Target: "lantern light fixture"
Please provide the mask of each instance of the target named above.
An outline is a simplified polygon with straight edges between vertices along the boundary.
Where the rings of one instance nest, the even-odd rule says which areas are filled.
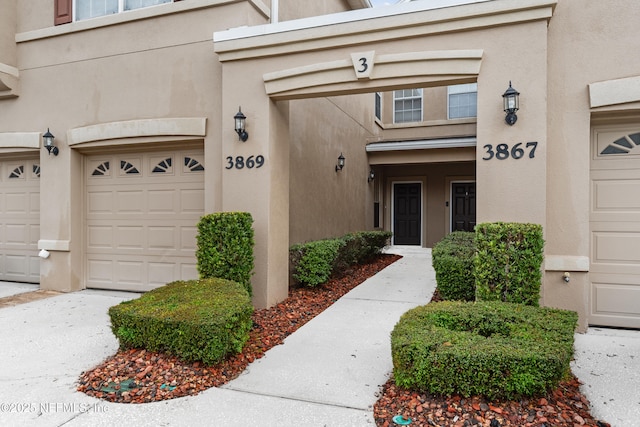
[[[248,131],[247,133],[245,129],[246,123],[246,116],[242,112],[239,106],[239,111],[235,114],[234,118],[235,124],[235,130],[239,137],[239,141],[246,142],[249,136]]]
[[[335,165],[335,170],[336,172],[340,171],[344,168],[345,162],[345,158],[342,153],[341,153],[338,158],[338,162],[336,166]]]
[[[54,140],[55,138],[48,128],[46,132],[42,135],[43,139],[43,145],[47,150],[49,155],[54,154],[55,157],[59,154],[59,149],[54,144]]]
[[[370,169],[370,171],[367,180],[369,182],[373,181],[375,178],[375,173],[373,169]]]
[[[505,121],[507,124],[511,126],[515,124],[517,120],[517,116],[516,113],[519,109],[519,97],[520,93],[512,87],[511,81],[509,81],[509,86],[502,96],[503,98],[503,109],[506,114]]]

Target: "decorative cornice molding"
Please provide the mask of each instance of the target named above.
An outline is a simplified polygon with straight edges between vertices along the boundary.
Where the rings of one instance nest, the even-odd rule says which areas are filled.
[[[254,58],[283,55],[348,46],[367,44],[374,42],[485,28],[550,19],[558,0],[435,0],[427,2],[411,2],[390,7],[365,9],[271,24],[238,28],[214,33],[214,48],[221,62]]]

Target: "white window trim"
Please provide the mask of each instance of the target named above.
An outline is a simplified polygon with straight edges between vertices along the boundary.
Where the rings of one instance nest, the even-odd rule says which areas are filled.
[[[91,17],[78,20],[77,15],[77,9],[78,11],[77,2],[81,0],[73,0],[72,7],[72,18],[73,22],[81,21],[85,21],[91,19],[100,18],[106,16],[115,15],[120,14],[124,12],[129,12],[135,10],[145,9],[146,8],[158,6],[169,3],[173,3],[175,0],[169,0],[164,3],[150,5],[132,9],[128,10],[124,10],[124,6],[125,0],[118,0],[118,10],[116,13],[110,14],[99,15]]]
[[[420,92],[420,102],[421,100],[420,108],[420,112],[421,116],[420,120],[416,121],[408,121],[396,122],[396,97],[395,95],[397,91],[404,90],[402,89],[392,91],[393,107],[393,112],[392,123],[396,124],[419,123],[424,121],[424,92],[422,88],[417,88]],[[403,97],[402,100],[409,99],[414,99],[419,97],[415,96],[417,97],[407,98]]]
[[[450,113],[450,95],[473,93],[475,92],[477,95],[477,83],[467,83],[469,84],[451,85],[447,87],[447,120],[456,120],[461,119],[472,118],[477,117],[477,106],[476,109],[476,116],[471,116],[459,117],[451,118]],[[475,85],[475,90],[468,90],[452,91],[452,88],[458,88],[462,89],[462,85],[468,88],[472,85]]]

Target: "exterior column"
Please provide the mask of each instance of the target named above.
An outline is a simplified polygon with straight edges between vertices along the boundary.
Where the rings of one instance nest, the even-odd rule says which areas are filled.
[[[255,242],[255,268],[252,280],[254,306],[261,308],[269,307],[286,298],[288,294],[289,202],[289,157],[288,102],[275,103],[269,99],[265,92],[260,73],[244,72],[245,63],[225,63],[223,70],[223,89],[221,141],[222,147],[222,211],[245,211],[251,213],[254,220]],[[245,142],[240,141],[234,129],[234,117],[240,106],[246,118],[246,130],[249,135]]]
[[[477,223],[498,221],[511,222],[526,222],[546,225],[546,192],[547,112],[546,92],[547,88],[547,26],[545,20],[503,30],[502,38],[512,41],[507,49],[497,43],[486,51],[478,81],[478,106],[476,159],[477,177]],[[506,124],[502,95],[507,89],[511,80],[514,89],[520,92],[520,109],[517,113],[517,122],[512,125]],[[527,38],[518,37],[523,32],[528,34]]]

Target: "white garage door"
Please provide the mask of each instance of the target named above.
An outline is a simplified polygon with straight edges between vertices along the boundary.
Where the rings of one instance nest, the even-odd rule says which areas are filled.
[[[195,255],[197,223],[204,212],[204,167],[202,150],[144,153],[130,153],[114,155],[87,156],[85,160],[86,194],[86,243],[85,270],[87,287],[125,290],[146,291],[175,280],[198,278]]]
[[[591,169],[591,207],[590,220],[591,242],[591,265],[590,274],[591,282],[589,323],[593,325],[640,328],[640,128],[610,128],[596,129],[593,135]]]
[[[39,270],[39,260],[37,245],[39,237],[40,205],[39,201],[40,193],[40,171],[39,160],[35,159],[0,160],[0,280],[7,281],[38,283],[40,279]]]

